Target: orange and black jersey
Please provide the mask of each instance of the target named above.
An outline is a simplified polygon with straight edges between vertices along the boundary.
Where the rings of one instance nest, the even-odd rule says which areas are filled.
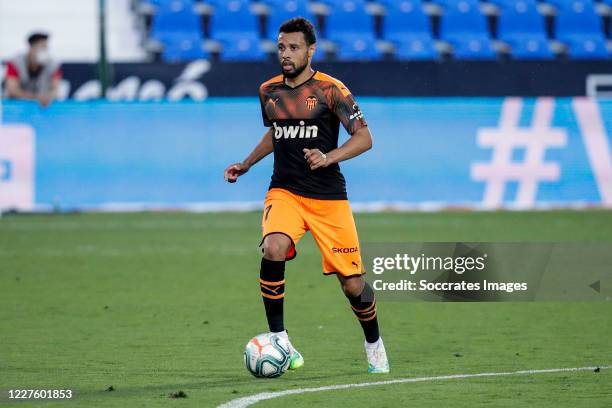
[[[316,148],[325,153],[338,147],[339,126],[340,121],[350,135],[367,124],[359,108],[348,89],[337,79],[316,71],[311,78],[294,88],[285,84],[283,76],[279,75],[263,83],[260,88],[259,94],[264,125],[272,128],[274,151],[274,168],[270,188],[282,188],[299,195],[312,198],[336,200],[347,199],[345,181],[338,164],[334,164],[327,167],[311,170],[304,156],[303,148],[312,149]]]

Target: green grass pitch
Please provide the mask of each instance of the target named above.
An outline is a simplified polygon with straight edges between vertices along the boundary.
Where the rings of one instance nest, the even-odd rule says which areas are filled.
[[[298,258],[289,263],[287,272],[286,323],[295,346],[304,354],[306,366],[272,381],[252,378],[243,367],[242,352],[249,337],[267,330],[258,287],[260,220],[259,213],[219,214],[147,213],[141,214],[24,215],[0,217],[0,391],[0,406],[7,406],[6,389],[73,389],[76,397],[70,402],[24,402],[14,406],[122,407],[210,407],[259,392],[409,377],[612,364],[612,303],[465,303],[379,302],[379,317],[392,368],[391,375],[367,376],[361,331],[334,277],[322,277],[319,252],[308,234],[298,247]],[[452,380],[390,385],[289,396],[263,402],[257,406],[395,407],[612,407],[612,370]],[[554,211],[471,213],[467,212],[356,214],[361,242],[444,241],[612,241],[612,211]],[[188,398],[172,399],[168,394],[182,390]]]

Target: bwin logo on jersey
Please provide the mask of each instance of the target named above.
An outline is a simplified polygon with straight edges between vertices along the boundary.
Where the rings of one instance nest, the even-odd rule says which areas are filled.
[[[318,133],[318,127],[315,125],[305,126],[305,121],[300,121],[298,126],[278,126],[275,121],[273,124],[275,131],[274,136],[277,140],[282,138],[287,139],[293,139],[297,138],[301,139],[306,138],[316,138]]]

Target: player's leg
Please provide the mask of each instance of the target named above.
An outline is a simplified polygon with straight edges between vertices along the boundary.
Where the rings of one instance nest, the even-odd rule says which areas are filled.
[[[362,276],[344,277],[338,274],[338,278],[340,282],[343,291],[348,300],[355,315],[359,321],[362,327],[366,341],[372,344],[377,342],[380,337],[377,317],[376,302],[373,290],[369,284],[364,280]]]
[[[292,245],[291,239],[287,236],[281,233],[271,233],[265,237],[262,244],[263,256],[261,261],[260,274],[260,288],[269,328],[271,332],[285,332],[284,324],[283,307],[285,287],[285,259]]]
[[[323,256],[323,274],[336,274],[340,281],[342,289],[350,303],[352,309],[364,332],[366,353],[368,360],[368,371],[372,373],[384,373],[390,371],[383,342],[379,334],[379,330],[375,296],[372,287],[362,278],[363,269],[357,232],[353,216],[348,201],[344,200],[313,200],[312,209],[307,216],[307,224]]]
[[[284,324],[285,269],[285,262],[296,256],[295,245],[306,231],[304,222],[298,210],[298,203],[291,198],[290,193],[274,189],[269,191],[266,198],[262,222],[263,238],[261,246],[263,254],[260,271],[260,287],[267,320],[270,331],[289,340]],[[303,365],[303,358],[289,342],[292,353],[291,369],[297,368]]]
[[[368,372],[373,373],[385,373],[389,372],[389,366],[383,341],[379,333],[375,294],[371,286],[360,276],[345,277],[339,274],[337,274],[343,291],[350,303],[351,307],[363,330],[365,340],[364,344],[368,363]]]

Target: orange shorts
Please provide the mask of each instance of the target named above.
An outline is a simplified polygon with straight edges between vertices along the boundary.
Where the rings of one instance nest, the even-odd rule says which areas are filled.
[[[295,246],[306,232],[310,231],[322,255],[323,274],[338,274],[345,277],[362,275],[364,271],[360,255],[360,248],[354,220],[348,200],[325,200],[309,198],[297,195],[280,188],[271,188],[266,195],[262,220],[263,238],[272,233],[281,233],[291,238],[292,244],[287,256],[287,260],[293,259],[296,255]]]

